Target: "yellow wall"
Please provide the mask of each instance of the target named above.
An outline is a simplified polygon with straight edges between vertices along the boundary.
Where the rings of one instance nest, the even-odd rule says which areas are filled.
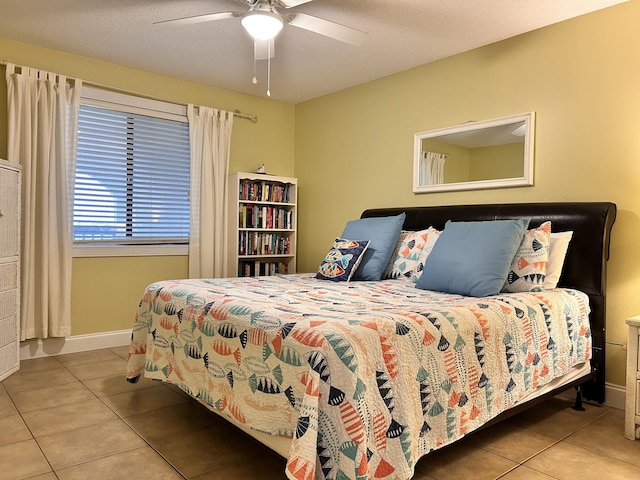
[[[257,124],[238,118],[234,119],[230,171],[253,170],[264,162],[269,172],[285,176],[293,176],[294,146],[294,106],[284,103],[99,61],[0,38],[0,59],[13,63],[47,70],[73,77],[139,93],[180,104],[192,103],[230,110],[238,109],[245,113],[256,114],[259,120]],[[187,257],[162,256],[156,257],[74,258],[72,274],[72,335],[119,330],[131,328],[137,304],[146,285],[159,279],[184,278],[187,274]],[[0,83],[0,158],[6,158],[6,81],[2,67]]]
[[[470,180],[476,181],[498,179],[524,177],[524,166],[522,160],[524,157],[524,143],[511,143],[507,144],[473,149],[470,162]]]
[[[299,271],[315,271],[334,236],[340,233],[347,219],[357,218],[363,209],[372,207],[542,201],[614,201],[619,207],[618,219],[614,227],[608,281],[607,340],[613,342],[626,343],[625,318],[640,313],[640,258],[637,247],[640,243],[640,40],[637,30],[640,20],[640,2],[629,2],[430,64],[296,105],[295,174],[299,179],[300,199],[298,262]],[[493,117],[536,111],[535,183],[534,187],[414,195],[412,191],[413,133]],[[619,346],[608,347],[607,381],[624,385],[625,353]]]

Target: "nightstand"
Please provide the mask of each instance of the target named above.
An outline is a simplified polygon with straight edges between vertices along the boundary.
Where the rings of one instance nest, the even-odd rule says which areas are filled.
[[[626,386],[625,421],[625,437],[632,440],[640,437],[640,352],[639,348],[640,340],[640,315],[626,319],[628,331]]]

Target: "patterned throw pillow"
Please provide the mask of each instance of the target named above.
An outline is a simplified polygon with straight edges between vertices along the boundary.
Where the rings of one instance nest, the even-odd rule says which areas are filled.
[[[515,293],[516,292],[526,292],[539,290],[543,289],[549,260],[549,251],[551,228],[551,221],[541,223],[540,227],[528,230],[525,233],[521,244],[514,258],[504,286],[503,291]]]
[[[427,237],[427,231],[406,231],[402,230],[395,246],[391,259],[387,265],[382,277],[384,279],[389,279],[398,278],[402,276],[408,277],[412,276],[412,272],[414,269]]]
[[[412,277],[413,282],[417,282],[422,275],[428,258],[433,248],[441,233],[442,232],[432,227],[427,228],[428,235],[419,258],[414,270]]]
[[[315,277],[322,280],[341,281],[349,281],[357,269],[370,242],[368,240],[360,241],[336,238],[332,246],[319,267]]]

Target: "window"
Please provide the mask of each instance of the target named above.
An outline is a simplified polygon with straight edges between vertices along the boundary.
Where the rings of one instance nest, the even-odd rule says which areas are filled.
[[[190,169],[188,125],[184,107],[118,94],[85,88],[81,102],[78,124],[78,141],[73,212],[74,240],[75,244],[147,245],[170,244],[187,244],[189,235],[189,173]]]

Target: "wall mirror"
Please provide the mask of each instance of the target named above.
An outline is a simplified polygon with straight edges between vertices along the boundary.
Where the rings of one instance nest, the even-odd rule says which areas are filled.
[[[495,188],[533,185],[534,112],[488,120],[470,122],[454,126],[416,133],[414,137],[413,193],[422,193]]]

